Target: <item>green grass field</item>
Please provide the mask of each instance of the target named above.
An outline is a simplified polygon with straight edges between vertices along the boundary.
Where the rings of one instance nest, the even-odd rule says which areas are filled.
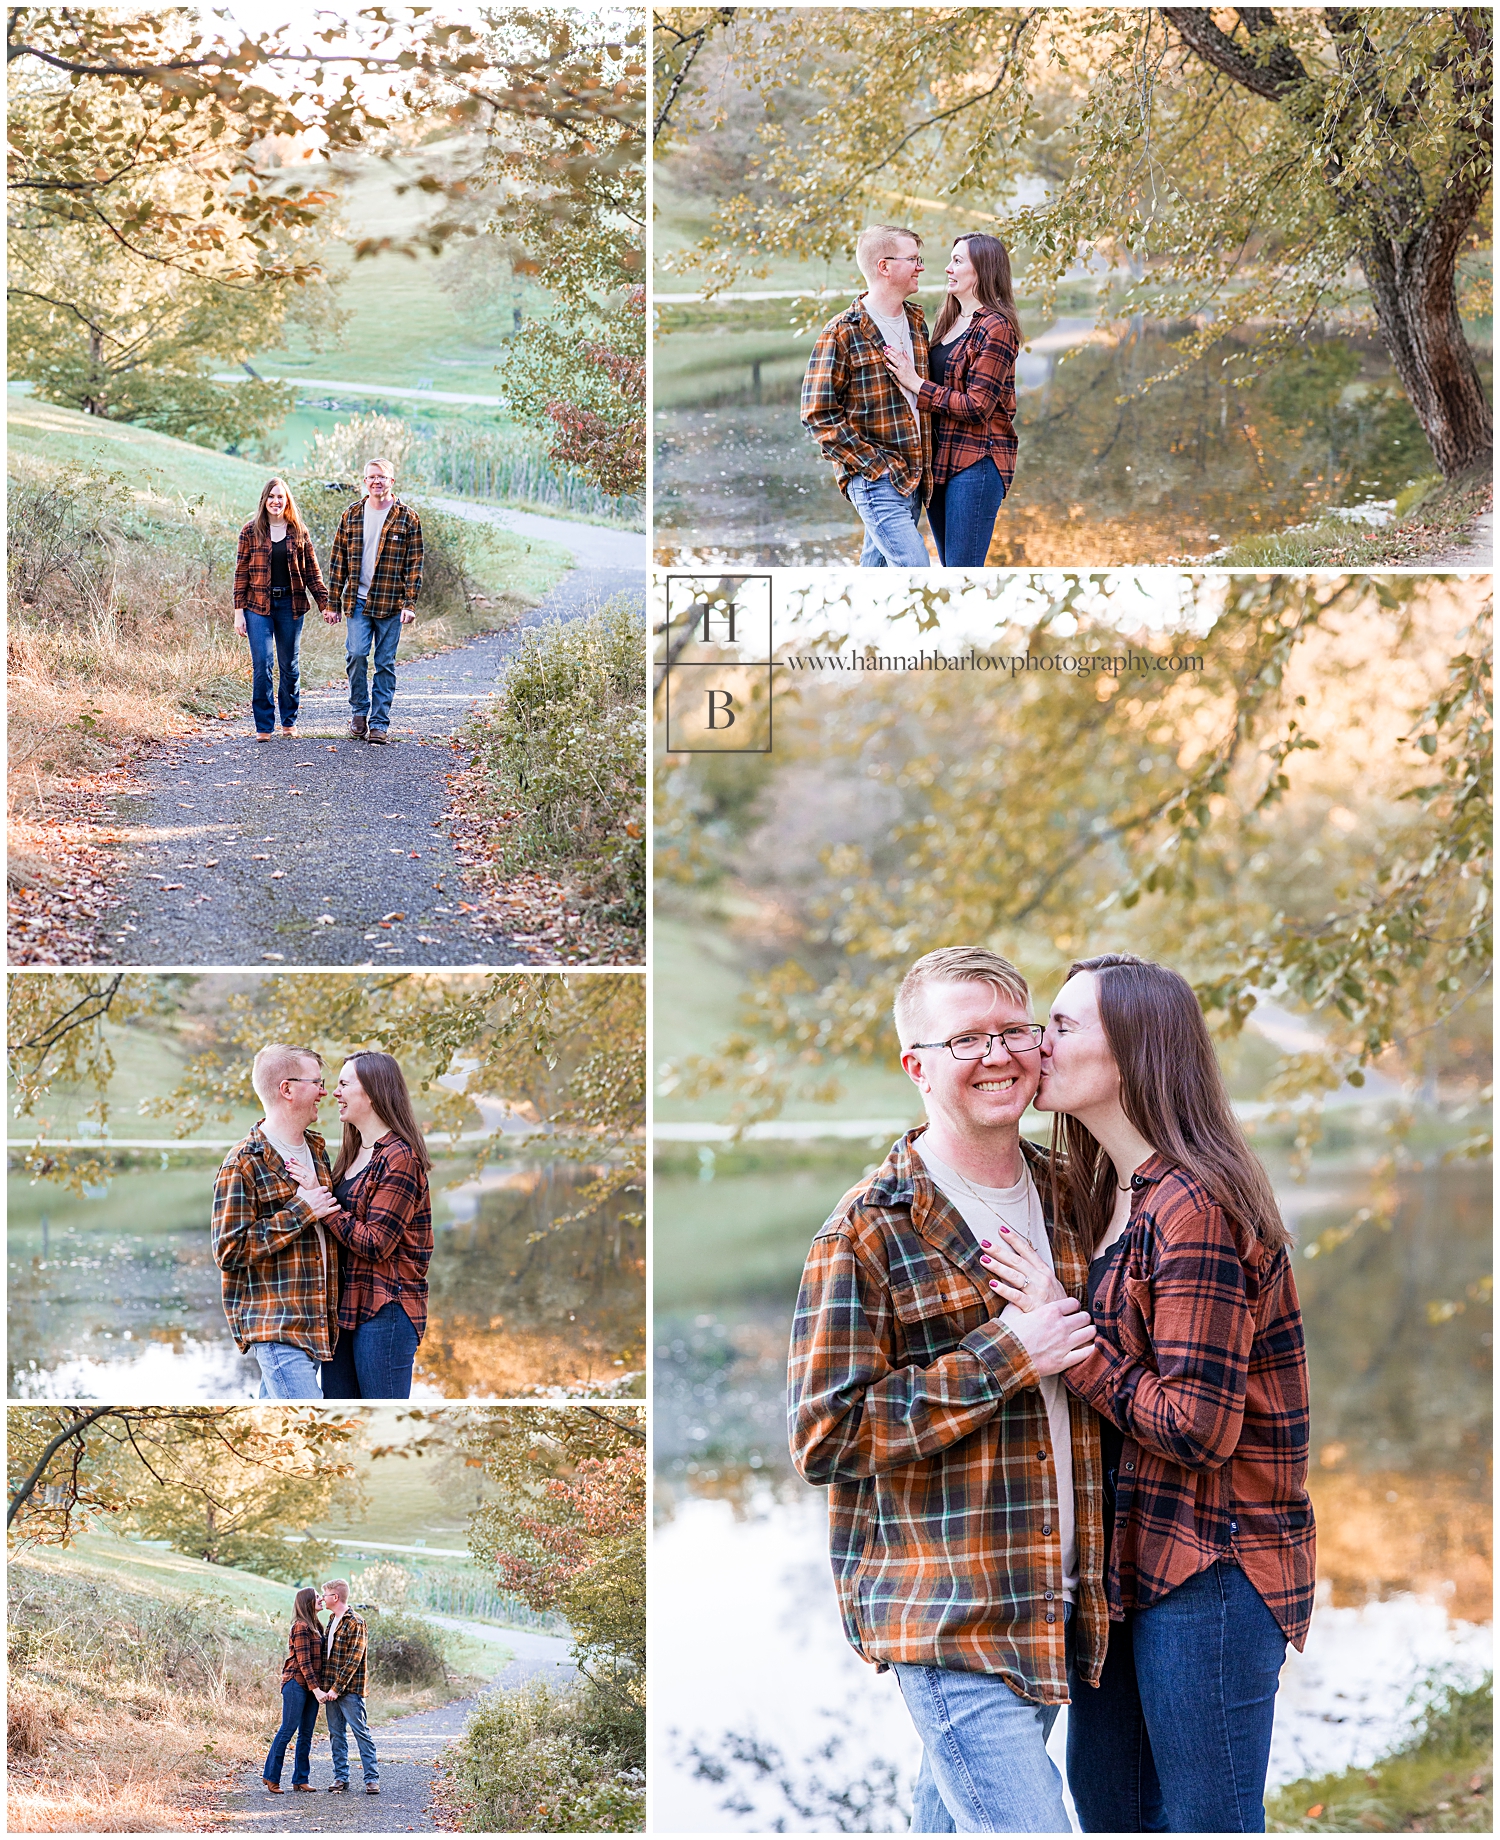
[[[184,522],[197,500],[233,532],[253,515],[268,474],[266,465],[226,455],[143,428],[89,416],[12,392],[7,398],[7,435],[10,452],[49,467],[72,464],[101,473],[119,473],[118,493],[156,501],[158,513],[175,503]],[[537,599],[572,565],[571,551],[540,539],[516,535],[497,526],[474,523],[467,528],[471,567],[482,589],[490,593],[510,592]],[[304,668],[311,679],[314,669],[342,670],[342,635],[328,642],[329,662],[322,659],[319,644],[320,621],[311,621],[304,639]],[[422,644],[422,621],[413,633],[403,637],[403,646]]]
[[[295,1587],[232,1568],[209,1564],[153,1545],[147,1546],[104,1531],[81,1535],[69,1549],[46,1548],[38,1555],[51,1568],[109,1580],[172,1602],[208,1597],[221,1601],[226,1615],[250,1627],[280,1635],[290,1624]],[[504,1641],[475,1639],[444,1631],[450,1672],[488,1677],[505,1664]]]
[[[496,312],[476,318],[440,283],[446,265],[455,261],[460,245],[451,242],[441,256],[384,253],[356,260],[352,244],[363,236],[409,236],[433,210],[432,200],[414,190],[398,195],[397,185],[410,168],[372,160],[356,176],[343,182],[341,214],[350,240],[328,243],[323,257],[331,274],[338,277],[337,300],[347,318],[341,333],[320,352],[294,327],[284,344],[258,352],[250,361],[256,370],[294,381],[297,375],[492,396],[500,393],[494,369],[512,307],[519,306],[527,320],[545,311],[546,294],[532,282],[508,279],[496,290]]]

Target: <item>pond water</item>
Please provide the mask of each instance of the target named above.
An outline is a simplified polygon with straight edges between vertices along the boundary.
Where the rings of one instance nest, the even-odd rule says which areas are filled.
[[[1038,334],[1017,368],[1020,464],[987,560],[992,567],[1159,563],[1208,555],[1240,538],[1273,533],[1332,508],[1392,500],[1409,482],[1436,470],[1430,451],[1381,347],[1342,338],[1316,341],[1242,390],[1232,387],[1224,359],[1245,357],[1241,348],[1215,348],[1172,380],[1141,394],[1142,385],[1179,361],[1165,326],[1135,320],[1104,342],[1089,342],[1093,320],[1058,320]],[[714,365],[675,379],[672,403],[655,411],[654,529],[657,560],[666,565],[842,566],[858,561],[861,527],[798,416],[798,396],[809,343],[789,357]]]
[[[821,1153],[746,1151],[718,1159],[719,1174],[706,1181],[681,1156],[660,1158],[655,1193],[657,1273],[655,1430],[659,1513],[654,1565],[675,1587],[657,1594],[652,1623],[659,1733],[654,1822],[661,1831],[902,1831],[918,1752],[894,1681],[861,1663],[842,1638],[826,1557],[826,1498],[797,1479],[785,1451],[784,1377],[792,1298],[806,1241],[826,1210],[880,1152],[847,1146]],[[1488,1167],[1440,1166],[1403,1175],[1390,1229],[1369,1226],[1313,1259],[1305,1248],[1372,1198],[1358,1157],[1322,1160],[1302,1185],[1272,1168],[1285,1215],[1301,1243],[1296,1269],[1307,1331],[1313,1408],[1312,1490],[1319,1524],[1319,1603],[1305,1654],[1288,1658],[1278,1703],[1270,1786],[1373,1761],[1400,1740],[1434,1670],[1471,1678],[1490,1663],[1490,1181]],[[774,1186],[791,1199],[778,1243],[768,1228]],[[693,1309],[674,1273],[693,1270],[703,1306]],[[745,1260],[727,1222],[745,1220],[750,1242]],[[1061,1761],[1065,1715],[1050,1746]]]
[[[117,1168],[103,1194],[82,1198],[11,1176],[8,1243],[10,1397],[23,1399],[132,1397],[160,1401],[248,1398],[258,1390],[258,1370],[231,1341],[222,1312],[220,1276],[208,1246],[212,1167]],[[429,1323],[415,1363],[413,1398],[504,1397],[541,1390],[590,1391],[644,1366],[644,1229],[625,1218],[638,1208],[616,1201],[583,1220],[547,1230],[573,1212],[592,1171],[570,1164],[531,1162],[490,1168],[475,1180],[472,1164],[452,1159],[437,1161],[431,1174],[435,1248],[429,1272]]]

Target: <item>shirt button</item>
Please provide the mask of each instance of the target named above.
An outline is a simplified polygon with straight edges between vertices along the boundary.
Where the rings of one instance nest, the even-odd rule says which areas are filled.
[[[1050,1536],[1052,1532],[1052,1529],[1050,1525],[1043,1525],[1041,1531],[1043,1536]]]
[[[1052,1590],[1049,1589],[1044,1592],[1044,1599],[1048,1601],[1052,1601],[1055,1595]]]
[[[1051,1611],[1047,1611],[1044,1618],[1045,1622],[1049,1624],[1055,1623],[1056,1619],[1055,1613]]]
[[[1126,1471],[1133,1471],[1135,1467],[1133,1461],[1126,1461],[1123,1466]]]
[[[1138,1191],[1142,1189],[1146,1186],[1146,1179],[1138,1174],[1134,1174],[1131,1179],[1131,1185],[1132,1189]]]
[[[1045,1461],[1047,1456],[1047,1452],[1045,1448],[1039,1448],[1037,1454],[1039,1461]]]

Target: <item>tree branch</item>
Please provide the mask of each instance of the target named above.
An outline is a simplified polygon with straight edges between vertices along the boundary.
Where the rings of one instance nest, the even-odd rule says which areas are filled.
[[[98,1419],[119,1408],[106,1405],[94,1408],[73,1421],[49,1441],[36,1464],[10,1499],[7,1515],[7,1528],[11,1525],[20,1509],[32,1495],[56,1452],[68,1440],[75,1437]]]

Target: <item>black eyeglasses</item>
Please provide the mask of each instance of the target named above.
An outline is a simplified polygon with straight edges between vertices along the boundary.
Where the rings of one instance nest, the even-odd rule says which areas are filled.
[[[288,1076],[285,1083],[309,1083],[317,1085],[320,1089],[327,1091],[324,1076]]]
[[[910,1044],[913,1049],[947,1047],[958,1061],[971,1061],[987,1058],[993,1051],[993,1043],[1001,1041],[1008,1052],[1014,1055],[1030,1051],[1038,1047],[1045,1032],[1043,1025],[1013,1025],[997,1032],[961,1034],[945,1041]]]

